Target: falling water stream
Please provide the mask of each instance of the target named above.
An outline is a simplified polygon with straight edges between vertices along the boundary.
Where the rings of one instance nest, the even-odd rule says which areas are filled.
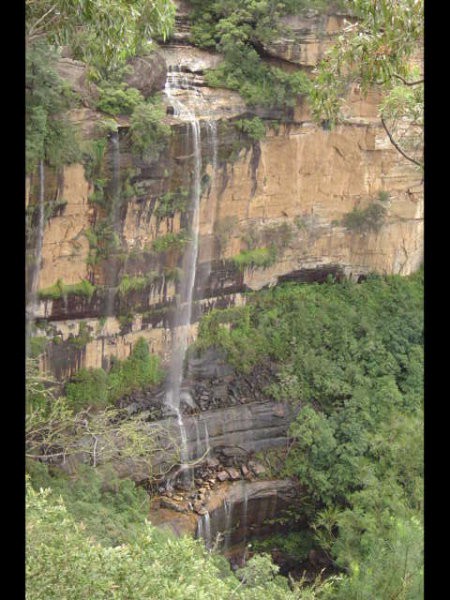
[[[226,500],[224,502],[225,522],[224,551],[228,550],[230,543],[231,531],[232,523],[233,503]]]
[[[198,252],[199,222],[199,207],[201,192],[201,169],[202,165],[201,146],[201,132],[200,123],[194,111],[181,101],[177,92],[183,90],[190,89],[184,77],[180,77],[179,69],[169,69],[165,87],[165,93],[174,111],[174,116],[188,123],[192,139],[193,167],[191,193],[191,222],[190,239],[186,246],[183,262],[183,274],[181,282],[175,321],[173,328],[172,351],[170,370],[165,398],[166,405],[176,414],[181,438],[180,458],[182,469],[189,460],[187,444],[187,437],[180,404],[182,398],[180,394],[183,372],[183,364],[187,348],[192,314],[192,303],[194,290]],[[192,484],[192,474],[191,470],[184,468],[183,475],[185,482]],[[195,104],[197,93],[193,95]]]
[[[242,528],[244,532],[244,543],[246,542],[247,538],[247,525],[248,503],[248,492],[246,483],[242,480],[243,489],[243,493],[244,497],[242,511]]]
[[[120,147],[119,132],[113,132],[110,137],[112,149],[112,166],[111,189],[111,205],[112,203],[111,219],[114,233],[117,233],[120,216],[119,205],[120,207]],[[105,305],[104,312],[105,316],[114,316],[114,304],[117,291],[117,287],[110,284],[106,290]]]
[[[42,259],[42,252],[44,232],[45,222],[44,206],[45,192],[45,184],[44,165],[42,159],[39,164],[39,193],[38,216],[38,226],[35,250],[33,261],[33,265],[30,274],[30,279],[29,296],[27,304],[26,331],[26,353],[29,354],[29,346],[33,324],[36,314],[38,306],[37,292],[38,288],[40,268]]]

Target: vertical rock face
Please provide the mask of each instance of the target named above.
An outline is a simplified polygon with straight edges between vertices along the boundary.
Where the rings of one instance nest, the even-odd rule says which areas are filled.
[[[221,57],[186,45],[188,32],[185,26],[182,48],[173,43],[158,52],[159,77],[146,73],[147,65],[135,65],[142,89],[161,87],[164,68],[178,66],[185,76],[188,87],[196,90],[202,99],[198,116],[201,133],[202,166],[197,269],[190,340],[195,337],[198,317],[210,308],[231,306],[246,301],[242,293],[288,280],[323,281],[329,274],[356,279],[372,271],[406,275],[416,270],[422,262],[423,232],[423,199],[421,174],[392,147],[377,117],[378,96],[375,90],[363,100],[355,88],[350,94],[346,121],[330,132],[313,123],[307,106],[300,100],[288,123],[274,127],[273,115],[267,114],[268,135],[257,143],[236,128],[235,119],[250,116],[238,93],[204,86],[203,71],[216,66]],[[172,239],[188,226],[186,199],[193,182],[192,158],[189,154],[190,127],[173,116],[168,101],[166,121],[173,133],[158,156],[144,160],[132,154],[128,140],[128,120],[119,118],[119,201],[114,228],[120,248],[92,263],[93,241],[89,231],[103,217],[100,205],[92,201],[94,190],[81,165],[67,166],[58,177],[45,174],[51,196],[63,200],[48,220],[44,231],[39,289],[49,288],[62,279],[67,286],[87,279],[97,287],[91,296],[48,297],[39,304],[38,316],[50,325],[48,337],[60,337],[59,347],[50,345],[44,357],[45,366],[53,370],[58,362],[64,377],[81,366],[98,367],[107,365],[111,357],[125,358],[139,335],[149,340],[151,350],[168,360],[175,302],[183,256],[182,243],[155,247],[155,240]],[[337,31],[348,24],[343,17],[289,17],[290,34],[265,50],[282,61],[306,67],[313,65]],[[91,339],[73,361],[62,361],[68,336],[77,335],[80,320],[86,321]],[[89,108],[72,110],[72,117],[86,137],[91,137],[102,115]],[[113,143],[109,139],[102,164],[103,176],[109,182],[106,188],[106,207],[111,200],[111,183],[113,176]],[[360,213],[376,205],[379,217],[376,223],[364,222],[354,227],[346,217],[356,209]],[[244,250],[260,249],[267,259],[262,265],[236,260]],[[123,278],[146,277],[146,284],[123,293],[118,291]],[[37,183],[28,181],[27,205],[37,204]]]

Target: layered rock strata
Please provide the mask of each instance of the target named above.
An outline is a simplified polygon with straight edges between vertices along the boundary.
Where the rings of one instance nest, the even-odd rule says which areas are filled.
[[[349,96],[347,121],[330,132],[313,123],[307,107],[302,100],[283,125],[278,123],[276,113],[264,112],[268,135],[257,143],[235,127],[236,119],[252,116],[237,92],[204,86],[204,72],[220,63],[221,56],[188,46],[188,29],[183,38],[162,48],[154,58],[158,65],[147,89],[160,88],[166,68],[179,67],[189,86],[197,88],[203,99],[200,107],[203,171],[200,210],[199,255],[190,340],[196,337],[196,322],[203,312],[246,302],[243,293],[286,281],[323,281],[328,276],[357,279],[371,272],[408,275],[422,263],[423,233],[422,175],[392,147],[377,117],[378,94],[375,90],[363,100],[355,87]],[[108,203],[112,196],[111,182],[116,176],[120,191],[120,202],[113,226],[121,248],[93,265],[89,233],[103,213],[91,199],[95,188],[80,165],[66,166],[60,174],[46,172],[46,199],[59,199],[59,209],[50,215],[44,231],[39,287],[42,291],[62,279],[67,286],[87,279],[96,286],[91,297],[71,295],[41,301],[38,313],[42,334],[50,341],[41,363],[63,379],[82,367],[107,367],[112,357],[125,358],[139,336],[146,338],[152,351],[167,360],[170,354],[172,320],[182,253],[171,248],[155,253],[153,242],[187,228],[187,211],[164,212],[164,202],[178,194],[181,203],[191,183],[191,157],[188,127],[171,116],[168,100],[166,121],[174,132],[157,158],[144,160],[133,155],[128,140],[129,119],[120,117],[117,140],[109,139],[102,165]],[[314,64],[339,28],[349,26],[343,17],[314,16],[289,18],[292,34],[265,50],[284,62],[304,68]],[[354,210],[363,211],[376,203],[384,215],[376,227],[350,228],[344,219]],[[90,106],[72,111],[72,118],[87,138],[92,137],[103,116]],[[276,249],[264,266],[236,262],[242,251]],[[120,294],[119,285],[124,277],[148,277],[145,288]],[[89,341],[81,348],[70,343],[78,334],[82,320],[89,329]],[[37,203],[38,181],[28,181],[27,203],[31,207]],[[74,64],[70,77],[75,88],[85,85],[80,65]],[[137,61],[135,73],[146,90],[146,63]],[[113,175],[117,163],[121,171]],[[209,123],[216,123],[215,134]]]

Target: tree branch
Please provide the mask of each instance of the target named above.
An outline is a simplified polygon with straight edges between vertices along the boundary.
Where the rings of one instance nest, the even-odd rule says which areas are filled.
[[[399,74],[393,73],[394,78],[395,77],[404,83],[404,85],[409,86],[413,86],[418,85],[424,83],[424,79],[414,81],[410,82],[406,80],[401,76]]]
[[[384,119],[381,116],[381,122],[385,131],[388,136],[390,141],[400,154],[409,161],[412,162],[418,166],[423,167],[423,164],[412,157],[411,157],[404,152],[404,151],[397,143],[393,138],[385,123]]]
[[[36,30],[38,25],[52,12],[56,9],[56,4],[55,4],[34,23],[31,27],[29,31],[28,36],[31,39]]]

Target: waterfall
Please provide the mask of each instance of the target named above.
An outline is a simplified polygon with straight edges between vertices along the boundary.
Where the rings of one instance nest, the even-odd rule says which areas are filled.
[[[204,522],[205,530],[204,534],[205,544],[206,548],[209,549],[211,548],[211,530],[210,517],[209,512],[205,512],[207,514],[203,515],[202,520],[204,517]]]
[[[177,304],[177,311],[173,330],[171,363],[165,399],[166,405],[175,412],[180,430],[181,442],[181,456],[182,466],[188,461],[188,455],[186,433],[180,408],[180,396],[183,373],[183,364],[187,348],[189,331],[192,313],[192,303],[194,290],[198,252],[199,222],[199,206],[201,191],[201,168],[202,164],[201,149],[201,133],[200,124],[194,112],[178,98],[174,91],[189,88],[184,78],[178,77],[179,69],[174,71],[169,69],[168,76],[166,81],[165,92],[174,110],[174,116],[188,123],[192,135],[193,163],[193,177],[191,191],[191,223],[190,240],[187,244],[183,260],[183,273],[180,285],[180,292]],[[192,473],[190,469],[190,484],[192,484]],[[184,471],[185,478],[188,474]]]
[[[120,144],[119,135],[117,131],[111,133],[110,139],[112,147],[112,161],[111,192],[111,203],[112,209],[110,216],[114,232],[117,232],[118,228],[118,223],[120,219],[120,213],[119,209],[120,205]],[[105,316],[114,316],[114,304],[117,288],[109,282],[109,285],[106,290],[105,306],[104,311]]]
[[[197,532],[196,537],[199,539],[203,539],[205,543],[205,547],[210,550],[211,546],[211,525],[210,516],[209,512],[207,512],[199,518],[197,525]]]
[[[197,457],[201,456],[202,453],[200,435],[198,421],[197,419],[194,419],[194,423],[196,432],[196,449]]]
[[[243,481],[242,483],[243,487],[244,499],[242,509],[242,527],[244,534],[244,543],[246,542],[247,536],[247,524],[248,502],[248,492],[246,483]]]
[[[230,543],[231,533],[232,521],[233,503],[226,500],[224,502],[225,522],[224,551],[228,550]]]
[[[205,451],[207,455],[210,453],[210,445],[208,428],[206,420],[205,422],[204,420],[205,438]]]
[[[38,226],[35,253],[30,274],[29,298],[27,303],[26,318],[26,354],[29,355],[29,346],[32,328],[38,306],[38,300],[37,296],[41,263],[45,221],[45,212],[44,208],[45,192],[45,184],[44,165],[42,159],[39,164],[39,193],[38,216]]]
[[[208,264],[204,274],[205,282],[211,273],[211,262],[214,250],[214,224],[216,220],[217,206],[217,194],[215,193],[217,168],[218,164],[218,132],[217,121],[211,120],[208,121],[209,145],[212,150],[212,168],[210,188],[213,194],[214,201],[209,203],[209,215],[208,215],[210,226],[208,246],[208,255],[204,257],[207,258]]]

